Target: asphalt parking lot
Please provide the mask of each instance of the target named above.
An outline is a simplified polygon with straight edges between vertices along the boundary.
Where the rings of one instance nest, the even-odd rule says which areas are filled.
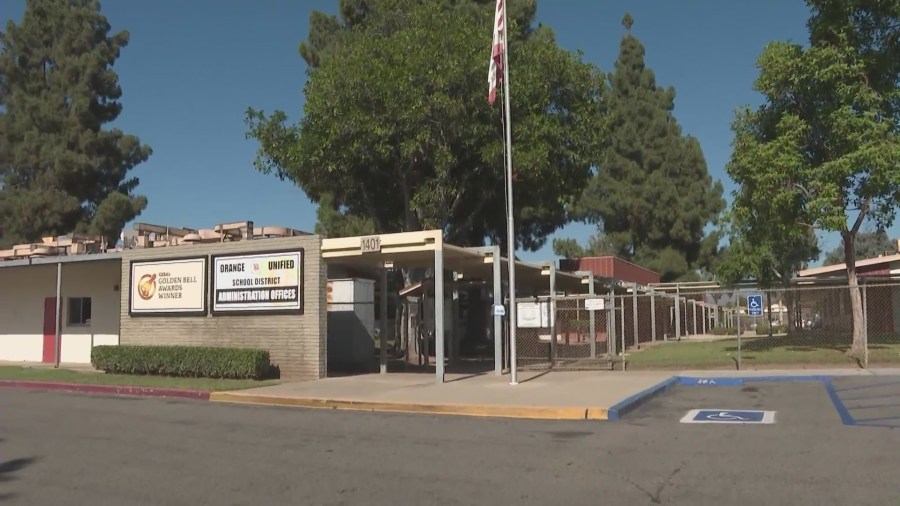
[[[900,429],[900,377],[884,377],[866,378],[853,377],[849,378],[837,378],[832,381],[832,389],[844,411],[844,416],[847,423],[851,425],[866,427],[896,429]]]
[[[372,413],[229,405],[146,398],[118,398],[13,390],[0,391],[0,499],[4,504],[189,505],[214,504],[612,504],[747,505],[896,504],[900,501],[900,470],[897,465],[900,432],[884,426],[846,425],[822,383],[759,383],[736,387],[677,387],[647,402],[618,422],[559,422]],[[776,410],[775,424],[685,423],[679,421],[689,409]],[[868,384],[848,382],[834,386],[847,399],[858,397]],[[888,386],[871,386],[871,395],[887,393]],[[859,417],[866,409],[846,409]]]

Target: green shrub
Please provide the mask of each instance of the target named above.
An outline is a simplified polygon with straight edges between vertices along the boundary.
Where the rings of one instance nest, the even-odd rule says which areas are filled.
[[[144,346],[122,345],[103,345],[93,347],[91,354],[91,363],[97,369],[108,373],[236,379],[260,379],[269,374],[272,369],[268,350],[258,349],[185,346]]]
[[[731,328],[723,327],[714,327],[709,330],[709,334],[716,335],[727,335],[736,334],[736,330]]]
[[[756,335],[769,335],[769,326],[768,322],[762,322],[757,325],[756,330]],[[774,325],[772,328],[772,334],[783,334],[787,333],[788,329],[787,325]]]

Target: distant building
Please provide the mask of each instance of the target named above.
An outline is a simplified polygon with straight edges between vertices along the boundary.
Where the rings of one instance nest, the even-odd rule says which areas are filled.
[[[897,284],[897,277],[900,273],[900,253],[895,253],[856,261],[856,269],[860,285],[866,285],[866,298],[867,326],[870,334],[894,334],[900,327],[900,288]],[[851,328],[852,315],[847,284],[846,263],[841,263],[805,269],[797,273],[798,285],[830,285],[835,288],[805,291],[802,292],[804,312],[803,319],[809,319],[813,316],[820,317],[822,327],[847,331]]]
[[[559,261],[559,270],[570,271],[588,271],[599,277],[607,278],[626,283],[635,283],[646,286],[655,283],[659,283],[661,279],[659,273],[655,272],[614,256],[599,256],[597,257],[587,257],[571,259],[563,259]]]
[[[883,255],[878,257],[861,260],[857,260],[855,264],[857,273],[860,278],[869,277],[878,277],[882,278],[900,274],[900,252],[888,255]],[[798,272],[798,278],[833,278],[837,277],[846,279],[846,263],[839,263],[806,269]]]

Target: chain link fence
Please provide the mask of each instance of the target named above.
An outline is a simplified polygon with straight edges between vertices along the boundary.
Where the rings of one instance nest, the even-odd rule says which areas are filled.
[[[674,338],[660,346],[641,350],[639,341],[630,347],[627,362],[637,368],[691,369],[696,368],[734,368],[743,369],[845,367],[900,364],[900,283],[863,283],[855,290],[846,285],[802,284],[777,289],[729,288],[693,293],[667,294],[673,302]],[[854,319],[854,296],[857,315]]]
[[[591,311],[586,306],[587,296],[559,297],[554,298],[545,296],[526,299],[519,299],[517,303],[517,359],[521,368],[592,369],[609,367],[608,318],[604,311]]]
[[[623,367],[639,369],[739,369],[895,366],[900,366],[900,282],[869,282],[860,285],[856,292],[846,285],[801,284],[777,289],[719,288],[704,290],[677,289],[665,291],[644,287],[621,289],[614,295],[538,297],[518,300],[517,359],[521,368],[588,369],[605,369],[621,363]],[[603,309],[588,309],[588,299],[603,299]]]

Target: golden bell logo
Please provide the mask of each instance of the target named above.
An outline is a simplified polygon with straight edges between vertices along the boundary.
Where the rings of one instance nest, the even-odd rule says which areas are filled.
[[[140,279],[138,285],[138,295],[144,300],[150,300],[156,292],[156,274],[144,274]]]

